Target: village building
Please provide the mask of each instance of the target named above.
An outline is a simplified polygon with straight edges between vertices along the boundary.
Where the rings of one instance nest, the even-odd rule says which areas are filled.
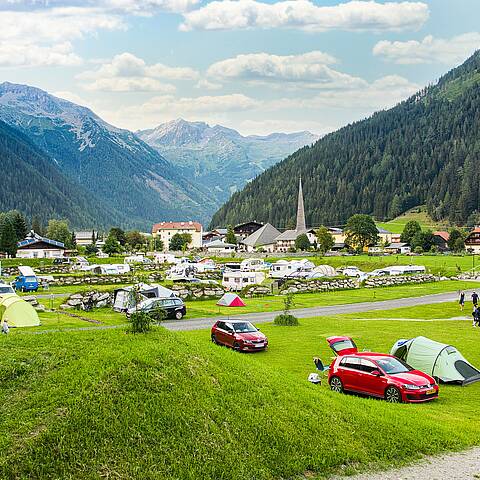
[[[95,244],[97,239],[98,239],[98,232],[92,229],[93,230],[87,231],[83,231],[75,232],[75,237],[77,247],[78,246],[85,246]]]
[[[26,239],[18,243],[16,256],[19,258],[56,258],[63,257],[66,249],[63,243],[40,236],[33,231],[32,231],[27,235]]]
[[[311,244],[316,240],[315,231],[312,229],[307,229],[305,217],[302,183],[300,178],[299,184],[299,188],[297,208],[297,219],[296,228],[293,230],[287,230],[280,234],[275,240],[275,250],[278,252],[287,252],[295,248],[296,239],[302,234],[306,234]]]
[[[480,254],[480,226],[476,226],[470,233],[465,241],[465,247],[467,251],[476,254]]]
[[[410,245],[404,242],[392,242],[392,243],[385,247],[384,249],[385,253],[396,254],[407,254],[411,252],[411,248]]]
[[[161,240],[163,244],[163,250],[168,251],[171,239],[176,234],[182,234],[186,233],[191,235],[192,239],[187,249],[202,248],[203,242],[203,228],[201,224],[197,222],[189,221],[187,222],[161,222],[153,225],[152,230],[152,238]]]
[[[379,239],[379,243],[386,245],[391,243],[397,240],[397,239],[393,233],[383,228],[377,226],[378,235]]]
[[[280,231],[273,226],[269,223],[267,223],[250,235],[244,239],[241,243],[247,252],[253,252],[261,250],[268,253],[273,253],[275,250],[276,238],[280,235]]]
[[[231,253],[236,251],[237,250],[237,246],[238,245],[234,244],[227,243],[221,240],[215,240],[211,242],[204,245],[204,247],[208,252],[209,253],[215,254],[222,253]]]
[[[433,241],[438,250],[442,252],[447,251],[449,250],[448,243],[450,236],[449,232],[445,231],[437,231],[433,232],[434,237]]]
[[[202,236],[203,244],[205,244],[214,240],[219,240],[223,239],[226,235],[227,233],[227,229],[225,228],[219,228],[206,232],[204,232]]]
[[[263,227],[263,223],[255,221],[251,221],[243,223],[237,225],[233,228],[234,234],[242,239],[246,238],[254,233]]]

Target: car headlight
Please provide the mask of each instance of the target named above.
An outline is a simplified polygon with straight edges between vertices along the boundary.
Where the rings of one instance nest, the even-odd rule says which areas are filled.
[[[248,340],[243,340],[243,343],[248,344],[252,344],[252,341]]]
[[[402,386],[406,389],[411,390],[418,390],[422,388],[421,386],[413,385],[409,384],[405,384]]]

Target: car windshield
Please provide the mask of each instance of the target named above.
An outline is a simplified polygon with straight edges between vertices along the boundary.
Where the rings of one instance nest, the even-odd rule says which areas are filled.
[[[0,294],[5,293],[12,293],[13,289],[11,287],[7,286],[0,286]]]
[[[249,322],[240,322],[236,323],[233,323],[233,327],[235,332],[242,333],[252,333],[257,331],[256,327],[255,327]]]
[[[30,276],[29,276],[25,278],[25,281],[30,282],[34,282],[36,281],[36,277]]]
[[[395,374],[404,373],[412,370],[412,367],[411,367],[397,358],[389,357],[376,358],[376,361],[382,370],[387,374]]]

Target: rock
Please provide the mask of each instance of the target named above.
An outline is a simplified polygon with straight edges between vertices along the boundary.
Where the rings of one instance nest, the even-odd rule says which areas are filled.
[[[74,307],[81,306],[83,303],[83,301],[79,299],[69,299],[67,302],[68,305],[72,307]]]
[[[78,293],[76,294],[74,294],[69,297],[70,300],[81,300],[83,299],[83,295]]]
[[[101,300],[96,303],[95,308],[103,308],[107,307],[108,303],[107,300]]]
[[[69,309],[73,309],[74,307],[68,304],[61,304],[60,307],[60,309],[66,310]]]
[[[46,310],[46,309],[45,305],[41,304],[39,304],[35,306],[35,310],[41,312],[45,312]]]

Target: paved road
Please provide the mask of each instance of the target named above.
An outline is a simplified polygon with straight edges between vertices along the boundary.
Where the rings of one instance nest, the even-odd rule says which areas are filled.
[[[388,310],[396,308],[456,301],[458,297],[457,291],[448,293],[436,294],[417,297],[412,297],[383,301],[345,304],[330,306],[305,308],[292,310],[292,313],[299,318],[304,318],[345,314],[358,313],[379,310]],[[193,330],[210,328],[217,320],[225,320],[227,316],[217,316],[219,317],[199,318],[188,320],[163,322],[163,325],[170,330]],[[231,318],[250,321],[256,324],[270,322],[282,311],[276,311],[274,312],[268,312],[241,314],[232,313]],[[466,298],[469,299],[471,292],[466,291]]]

